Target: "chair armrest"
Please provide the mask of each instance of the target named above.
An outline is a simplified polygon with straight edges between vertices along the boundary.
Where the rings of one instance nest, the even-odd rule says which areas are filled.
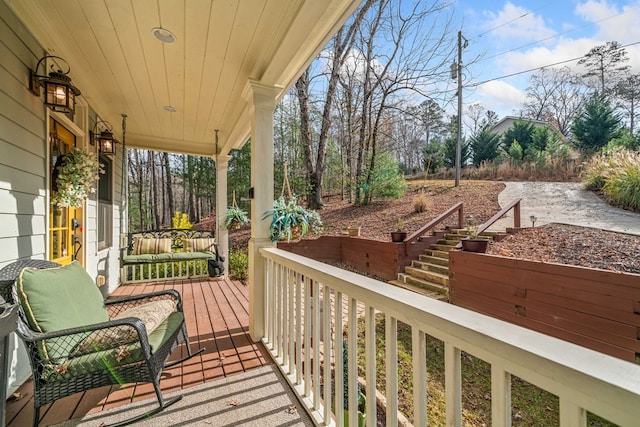
[[[151,349],[145,325],[141,319],[132,317],[128,317],[84,326],[43,333],[36,332],[30,329],[21,321],[18,322],[18,331],[24,341],[36,343],[41,341],[55,339],[62,339],[76,335],[82,335],[82,339],[88,337],[92,332],[99,331],[107,331],[110,329],[120,329],[124,327],[134,328],[138,339],[129,340],[121,344],[131,344],[135,342],[139,342],[142,350],[148,358],[151,353]],[[62,359],[75,356],[76,345],[71,345],[67,353]],[[114,344],[106,347],[102,349],[114,348],[118,346]]]
[[[160,297],[168,296],[174,299],[177,303],[177,312],[183,312],[181,297],[178,291],[170,289],[145,294],[111,299],[106,299],[105,304],[108,309],[112,309],[116,314],[130,307],[163,298]]]

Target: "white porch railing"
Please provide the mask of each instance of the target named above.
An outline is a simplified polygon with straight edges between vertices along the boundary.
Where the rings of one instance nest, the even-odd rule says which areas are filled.
[[[466,352],[489,363],[491,367],[491,426],[511,426],[511,375],[516,376],[559,397],[559,418],[561,426],[587,426],[587,410],[621,426],[637,426],[640,419],[640,366],[458,307],[422,296],[391,285],[278,249],[268,248],[260,251],[265,260],[265,344],[294,390],[317,425],[343,425],[343,333],[334,333],[346,327],[349,342],[348,351],[349,408],[357,408],[356,383],[357,374],[355,341],[358,312],[365,317],[365,363],[367,425],[373,425],[376,417],[375,392],[376,376],[375,313],[384,313],[385,321],[387,427],[397,425],[397,322],[405,322],[412,330],[414,402],[424,402],[414,405],[414,426],[428,426],[427,404],[426,336],[431,336],[444,342],[446,426],[462,426],[461,352]],[[349,425],[357,426],[355,411],[349,411]],[[332,363],[322,363],[323,358],[332,361],[336,388],[332,390],[332,369]]]

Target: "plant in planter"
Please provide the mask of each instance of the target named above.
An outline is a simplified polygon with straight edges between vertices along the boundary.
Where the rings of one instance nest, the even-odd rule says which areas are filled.
[[[467,218],[468,224],[466,228],[467,233],[467,237],[461,240],[463,250],[465,251],[482,253],[486,252],[488,245],[488,240],[483,238],[478,238],[478,224],[470,214]]]
[[[311,210],[307,210],[297,203],[297,197],[293,196],[286,200],[284,196],[281,196],[274,201],[274,208],[264,213],[262,219],[266,219],[271,215],[273,215],[270,227],[270,236],[272,241],[288,241],[298,239],[310,231],[314,233],[322,232],[323,226],[320,216],[317,212]]]
[[[248,217],[248,213],[239,207],[237,206],[232,206],[227,208],[225,219],[225,227],[228,229],[238,229],[244,225],[248,224],[250,221]]]
[[[103,165],[98,160],[96,155],[80,148],[72,147],[70,151],[61,157],[55,166],[53,176],[52,201],[55,206],[62,207],[81,207],[88,194],[95,192],[95,185],[98,179],[100,173],[105,173]]]
[[[391,238],[392,242],[401,242],[405,240],[407,236],[407,232],[404,229],[404,224],[403,220],[399,218],[396,223],[396,230],[391,232]]]
[[[349,377],[348,372],[348,345],[346,339],[343,343],[343,378],[344,390],[343,394],[344,420],[344,426],[349,427],[349,415],[348,380]],[[357,406],[358,418],[358,427],[364,427],[366,424],[366,396],[362,393],[360,383],[357,381],[358,408]]]

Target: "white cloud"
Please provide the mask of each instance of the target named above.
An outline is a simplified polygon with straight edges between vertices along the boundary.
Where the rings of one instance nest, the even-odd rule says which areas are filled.
[[[552,29],[547,27],[542,16],[532,13],[527,9],[523,7],[514,5],[510,2],[506,2],[502,10],[497,13],[489,12],[484,12],[488,18],[487,27],[491,32],[492,37],[512,44],[514,40],[519,41],[540,40],[551,36],[555,33]]]
[[[507,115],[512,115],[516,109],[521,108],[526,97],[525,93],[521,90],[503,81],[491,81],[478,87],[474,97],[488,109],[495,111],[501,118]]]

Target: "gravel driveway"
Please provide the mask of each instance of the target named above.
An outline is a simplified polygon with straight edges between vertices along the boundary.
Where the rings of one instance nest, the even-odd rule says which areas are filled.
[[[535,226],[551,223],[560,223],[569,224],[640,235],[640,214],[610,206],[592,192],[582,188],[582,183],[548,182],[505,182],[506,188],[500,194],[498,199],[500,206],[504,206],[515,199],[522,198],[521,207],[521,226],[526,227],[532,225],[530,218],[533,214],[536,218]],[[496,223],[495,229],[504,229],[513,225],[513,211],[506,217]]]

